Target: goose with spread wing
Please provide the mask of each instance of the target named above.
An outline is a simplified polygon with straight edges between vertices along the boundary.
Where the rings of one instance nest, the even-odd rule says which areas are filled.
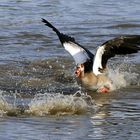
[[[121,36],[107,41],[98,47],[95,55],[93,54],[87,49],[75,41],[76,40],[72,37],[62,33],[49,22],[47,20],[43,19],[42,18],[42,22],[47,26],[51,28],[57,35],[63,47],[71,54],[75,61],[76,65],[75,76],[80,80],[83,85],[89,89],[95,90],[95,89],[99,92],[106,93],[111,91],[113,83],[112,82],[106,74],[106,67],[108,59],[115,56],[116,55],[122,55],[136,53],[140,50],[139,44],[140,46],[140,35],[133,35]]]

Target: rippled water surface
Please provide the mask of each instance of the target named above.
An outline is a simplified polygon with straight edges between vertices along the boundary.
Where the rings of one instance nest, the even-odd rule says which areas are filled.
[[[52,22],[58,29],[65,33],[75,37],[78,42],[95,53],[97,46],[107,40],[120,35],[136,34],[140,35],[140,0],[135,0],[131,1],[95,0],[78,1],[58,0],[1,0],[0,3],[0,140],[13,140],[17,139],[24,140],[60,140],[87,140],[91,139],[128,140],[138,140],[140,135],[140,53],[123,57],[117,57],[110,60],[108,65],[110,77],[114,80],[116,90],[108,94],[100,94],[88,91],[80,87],[75,78],[73,73],[75,65],[73,60],[69,54],[64,50],[55,34],[41,23],[41,18],[45,18]]]

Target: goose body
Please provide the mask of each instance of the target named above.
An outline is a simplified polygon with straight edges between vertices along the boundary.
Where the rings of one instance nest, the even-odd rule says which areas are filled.
[[[140,35],[133,35],[121,36],[107,41],[98,47],[95,55],[92,53],[87,49],[78,43],[76,42],[74,38],[62,33],[49,22],[47,20],[43,19],[42,18],[42,22],[47,26],[51,28],[57,35],[62,45],[65,49],[67,51],[71,54],[75,61],[76,65],[75,75],[81,82],[85,87],[91,90],[95,90],[98,92],[107,93],[105,92],[110,92],[112,89],[112,82],[106,74],[106,67],[108,59],[115,56],[116,55],[122,55],[136,53],[140,50],[139,44],[140,46]]]

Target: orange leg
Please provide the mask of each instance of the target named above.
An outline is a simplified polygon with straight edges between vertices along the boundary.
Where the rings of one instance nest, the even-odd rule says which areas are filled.
[[[110,92],[110,88],[105,86],[103,87],[102,87],[99,89],[98,90],[99,93],[109,93]]]

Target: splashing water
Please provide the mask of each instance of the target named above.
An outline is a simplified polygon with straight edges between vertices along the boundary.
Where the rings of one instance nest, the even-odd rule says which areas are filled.
[[[132,63],[130,67],[130,64],[122,63],[118,66],[117,65],[117,69],[114,68],[110,69],[109,68],[108,75],[111,80],[112,80],[113,84],[112,90],[120,89],[121,88],[132,85],[136,85],[140,84],[138,82],[138,78],[139,74],[134,72],[132,72],[133,70],[131,69],[135,66],[132,66]]]
[[[89,96],[85,94],[80,93],[82,92],[78,92],[73,95],[65,95],[58,93],[52,93],[40,94],[36,95],[29,105],[29,110],[26,112],[37,116],[55,115],[64,115],[81,114],[86,113],[90,108],[90,112],[92,108],[93,111],[95,107],[95,105],[93,101],[90,96]]]
[[[0,116],[2,117],[6,115],[10,116],[29,115],[41,116],[52,115],[66,115],[79,114],[83,114],[95,111],[98,109],[93,100],[90,96],[85,93],[83,93],[80,91],[77,92],[73,95],[66,95],[58,93],[52,93],[36,94],[34,98],[30,97],[25,101],[28,102],[24,104],[25,100],[19,95],[21,94],[17,92],[9,95],[3,93],[3,91],[0,91]],[[123,87],[134,85],[139,85],[140,81],[139,80],[139,66],[133,66],[129,64],[123,63],[122,64],[118,63],[116,67],[116,64],[113,64],[109,70],[108,74],[113,83],[113,90],[119,89]],[[135,67],[136,69],[136,73],[134,72]],[[20,103],[20,107],[18,103]]]
[[[10,104],[9,105],[2,94],[2,91],[0,91],[0,117],[2,117],[12,110],[15,108]]]
[[[7,100],[8,97],[4,95],[3,90],[0,95],[0,117],[7,116],[16,116],[27,115],[25,116],[31,115],[38,116],[57,115],[66,115],[81,114],[88,113],[88,111],[92,112],[95,111],[96,107],[96,106],[93,100],[89,95],[85,94],[80,91],[77,92],[73,95],[66,95],[58,93],[54,93],[36,94],[33,99],[31,97],[29,104],[27,105],[23,104],[20,106],[16,105],[15,103],[17,99],[14,96],[18,96],[13,94],[13,97],[10,95],[10,99],[12,98],[14,98],[14,102],[13,103],[9,103]]]

